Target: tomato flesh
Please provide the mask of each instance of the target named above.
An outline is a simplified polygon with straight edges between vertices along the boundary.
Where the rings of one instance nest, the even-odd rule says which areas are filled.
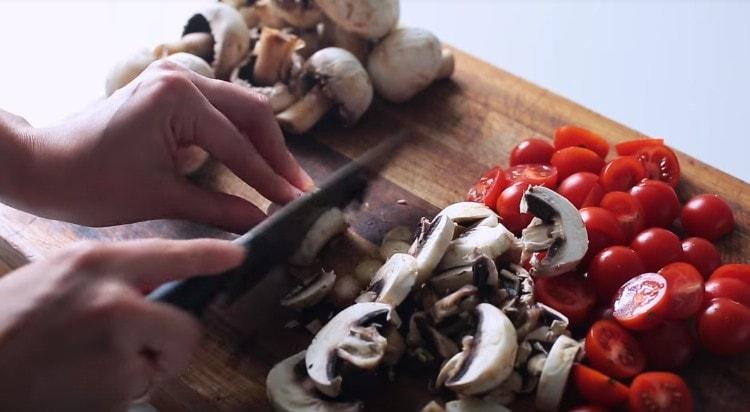
[[[594,307],[596,301],[593,289],[587,280],[577,273],[568,273],[563,275],[545,278],[535,279],[534,290],[537,300],[559,311],[568,317],[571,324],[576,325],[582,324],[586,320],[588,315]]]
[[[722,297],[733,300],[743,305],[750,307],[750,286],[740,280],[732,278],[714,278],[716,279],[711,279],[705,283],[705,301],[709,302],[716,298]]]
[[[665,146],[660,145],[641,148],[634,156],[643,164],[648,175],[651,179],[663,181],[672,187],[676,187],[679,182],[680,176],[680,168],[678,159],[672,150]]]
[[[601,173],[601,183],[605,191],[609,192],[614,191],[627,191],[648,176],[645,168],[642,163],[633,157],[620,157],[609,162],[604,168]]]
[[[601,207],[612,212],[620,224],[626,241],[630,241],[633,237],[642,231],[645,227],[644,212],[643,208],[636,198],[625,192],[614,191],[605,194],[600,203]]]
[[[635,237],[631,243],[630,247],[637,252],[642,259],[644,263],[646,270],[654,272],[671,263],[677,262],[682,260],[682,248],[680,240],[674,233],[668,230],[660,228],[652,228],[643,231]]]
[[[683,240],[681,245],[683,250],[683,257],[686,262],[694,266],[701,274],[704,278],[708,278],[714,270],[721,265],[721,258],[720,254],[714,245],[705,239],[697,237],[694,237]]]
[[[482,203],[491,208],[495,206],[498,196],[507,185],[507,181],[504,171],[498,167],[494,167],[485,173],[469,191],[466,197],[467,201]]]
[[[636,154],[640,150],[645,147],[658,146],[664,146],[664,140],[662,139],[642,138],[644,139],[636,139],[622,142],[615,145],[615,149],[618,155],[623,156],[628,156]]]
[[[624,403],[627,401],[629,393],[628,387],[596,370],[580,364],[574,364],[572,371],[573,381],[579,394],[586,400],[595,404],[610,407],[614,407]]]
[[[547,139],[535,138],[531,138],[521,142],[515,146],[510,155],[510,165],[513,166],[523,164],[548,164],[555,150],[554,146]]]
[[[612,297],[623,284],[632,278],[645,272],[645,268],[641,259],[637,253],[628,247],[620,246],[612,246],[601,250],[592,260],[588,269],[588,275],[591,280],[600,303],[610,303]]]
[[[685,383],[678,375],[667,372],[647,372],[636,377],[631,384],[629,398],[629,411],[634,412],[692,412],[694,409],[694,401],[691,393],[688,387]]]
[[[675,191],[672,187],[662,182],[654,180],[645,180],[632,188],[629,192],[642,206],[644,213],[644,223],[646,228],[655,227],[667,227],[672,224],[679,214],[681,206]]]
[[[715,279],[728,277],[729,278],[734,278],[740,280],[749,285],[750,285],[750,264],[725,264],[716,269],[711,275],[709,279]]]
[[[669,298],[666,279],[661,275],[654,273],[645,273],[631,279],[621,286],[614,298],[613,315],[618,322],[629,329],[636,330],[647,330],[658,326],[663,320],[669,308]]]
[[[687,365],[693,358],[697,349],[697,343],[684,322],[671,321],[667,321],[657,328],[643,333],[638,339],[645,353],[648,365],[650,369],[664,370],[672,370],[681,368]]]
[[[571,175],[561,182],[557,189],[558,193],[569,200],[575,207],[579,209],[584,207],[599,206],[604,195],[604,191],[602,187],[599,183],[599,176],[592,173],[584,172],[579,172]]]
[[[528,183],[520,182],[511,185],[501,192],[497,199],[495,209],[499,216],[503,225],[509,230],[515,234],[520,234],[523,229],[528,226],[534,216],[529,213],[520,213],[520,203],[523,195],[530,185]]]
[[[700,309],[703,301],[704,287],[703,278],[698,271],[692,265],[682,262],[675,262],[663,267],[658,273],[662,275],[667,281],[669,298],[670,305],[666,315],[667,319],[686,319],[696,314]]]
[[[540,185],[554,189],[557,185],[558,179],[558,173],[555,167],[543,164],[522,164],[520,165],[513,166],[506,170],[508,177],[511,184],[520,182],[524,182],[533,185]]]
[[[698,335],[703,346],[712,353],[723,355],[731,355],[741,353],[750,349],[750,308],[728,298],[717,298],[712,300],[706,309],[698,319]]]
[[[559,127],[555,132],[554,143],[555,148],[559,150],[569,147],[582,147],[592,151],[602,158],[606,158],[609,151],[609,143],[601,136],[587,129],[581,127],[570,125]]]
[[[607,320],[599,320],[590,328],[585,341],[585,349],[589,363],[596,369],[609,376],[622,379],[634,376],[641,372],[645,367],[646,362],[644,353],[636,339],[620,325],[613,321]]]
[[[725,201],[717,195],[703,194],[692,198],[684,205],[680,218],[683,227],[689,235],[702,237],[710,241],[715,241],[722,237],[731,233],[734,227],[734,217],[731,209]]]
[[[558,177],[560,181],[577,172],[589,172],[598,175],[604,166],[604,160],[591,150],[581,147],[566,147],[555,152],[550,160],[550,164],[556,167],[558,172]]]

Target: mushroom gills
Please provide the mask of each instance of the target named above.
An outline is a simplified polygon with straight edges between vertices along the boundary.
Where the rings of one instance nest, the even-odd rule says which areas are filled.
[[[581,348],[581,344],[565,335],[561,335],[557,339],[550,350],[539,378],[536,392],[535,405],[537,410],[544,412],[557,410],[564,392],[570,371],[578,353]]]
[[[347,229],[348,225],[341,209],[337,208],[331,208],[321,214],[312,226],[296,251],[289,261],[291,264],[299,266],[310,266],[324,246],[335,236],[342,233]]]
[[[288,295],[283,298],[281,302],[282,306],[288,307],[297,310],[301,310],[315,305],[324,299],[333,287],[337,277],[333,271],[322,271],[307,282],[294,288]]]

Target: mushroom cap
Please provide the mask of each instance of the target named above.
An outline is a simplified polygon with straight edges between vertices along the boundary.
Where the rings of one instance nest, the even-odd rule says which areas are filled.
[[[232,72],[245,58],[250,49],[249,30],[243,18],[235,8],[223,3],[214,3],[195,14],[189,19],[183,31],[183,36],[190,33],[203,32],[210,33],[214,39],[214,59],[212,63],[217,79],[228,80]]]
[[[323,93],[330,99],[338,105],[338,113],[345,124],[354,124],[365,112],[370,106],[373,96],[373,91],[369,76],[364,68],[354,55],[341,48],[330,47],[318,51],[311,56],[304,65],[303,70],[305,76],[309,76],[319,84]]]
[[[333,271],[322,271],[316,275],[305,283],[296,287],[286,296],[281,301],[282,306],[289,307],[298,310],[313,306],[323,300],[333,287],[337,277]]]
[[[331,208],[321,214],[311,227],[295,253],[290,257],[289,262],[294,265],[301,266],[307,266],[311,264],[325,245],[335,236],[346,231],[348,224],[342,211],[338,208]]]
[[[206,61],[199,57],[189,53],[179,52],[168,56],[164,59],[174,62],[183,66],[205,77],[211,78],[215,78],[215,74],[213,69]]]
[[[378,39],[389,33],[398,23],[400,15],[400,0],[315,0],[326,16],[346,31],[357,34],[368,39]]]
[[[418,272],[417,287],[428,280],[450,246],[454,233],[456,227],[455,223],[444,215],[439,214],[426,226],[422,226],[422,230],[415,241],[413,249],[413,254],[416,258],[417,262]]]
[[[427,30],[416,28],[401,27],[395,30],[380,42],[371,53],[368,60],[367,67],[376,91],[387,100],[398,103],[406,101],[410,99],[430,85],[436,78],[440,70],[442,59],[442,46],[438,38]]]
[[[509,249],[512,243],[513,234],[499,223],[496,227],[484,226],[477,226],[451,241],[438,266],[439,271],[472,264],[481,255],[485,255],[492,259],[495,259]]]
[[[452,204],[442,210],[440,213],[446,216],[457,224],[468,224],[480,221],[491,216],[497,216],[495,212],[484,204],[475,202],[471,202],[465,201]]]
[[[273,6],[274,12],[290,25],[297,28],[307,29],[314,27],[323,20],[323,13],[313,0],[271,0],[270,4]]]
[[[142,49],[130,56],[114,65],[106,77],[105,86],[105,91],[107,97],[116,91],[129,83],[137,77],[152,63],[157,60],[152,51],[146,49]]]
[[[368,292],[375,292],[376,296],[376,302],[381,302],[396,307],[407,297],[412,288],[415,284],[417,277],[417,261],[413,256],[403,253],[396,253],[376,272],[368,288]]]
[[[550,350],[539,378],[535,402],[536,409],[545,412],[558,410],[572,366],[581,347],[580,343],[564,335],[560,335],[557,339]]]

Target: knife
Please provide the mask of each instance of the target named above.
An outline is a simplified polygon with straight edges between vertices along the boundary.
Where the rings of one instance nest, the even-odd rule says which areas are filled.
[[[356,199],[362,200],[369,185],[369,176],[377,174],[387,162],[389,156],[405,139],[405,132],[400,132],[390,136],[377,146],[338,170],[322,183],[317,190],[305,194],[286,205],[242,236],[233,241],[243,246],[248,252],[242,264],[236,268],[217,275],[196,277],[164,284],[148,295],[148,299],[173,305],[200,318],[208,306],[216,300],[228,306],[257,283],[263,276],[276,266],[285,262],[296,250],[311,227],[323,212],[333,207],[344,207]]]

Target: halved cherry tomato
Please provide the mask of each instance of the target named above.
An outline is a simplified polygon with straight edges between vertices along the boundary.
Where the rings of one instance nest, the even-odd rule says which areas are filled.
[[[693,397],[688,387],[685,383],[678,375],[667,372],[647,372],[636,377],[631,384],[629,398],[629,411],[634,412],[692,412],[694,409],[694,402]]]
[[[682,247],[679,239],[673,232],[660,228],[652,228],[643,231],[634,238],[630,245],[632,249],[636,251],[643,260],[646,270],[651,271],[656,271],[670,263],[677,262],[682,260]]]
[[[537,299],[541,302],[559,311],[568,317],[572,325],[582,324],[586,319],[589,313],[595,305],[595,297],[593,289],[587,280],[579,274],[571,272],[563,275],[545,278],[539,278],[535,280],[534,291]]]
[[[523,164],[514,166],[507,169],[507,175],[511,184],[521,182],[529,183],[531,185],[540,185],[554,189],[557,185],[558,179],[558,173],[556,168],[552,166],[541,164]]]
[[[579,172],[571,175],[561,182],[557,189],[558,193],[566,198],[577,208],[594,206],[598,206],[601,200],[604,195],[604,191],[602,187],[599,183],[599,176],[588,172]]]
[[[580,214],[587,231],[589,243],[588,250],[581,263],[582,267],[586,267],[593,257],[603,249],[613,245],[623,244],[625,240],[622,230],[619,223],[612,213],[605,209],[598,207],[587,207],[580,210]]]
[[[717,195],[707,194],[702,194],[691,198],[682,209],[681,218],[682,225],[688,234],[694,236],[699,236],[711,241],[715,241],[724,236],[732,232],[734,225],[734,217],[731,209],[725,201]]]
[[[666,315],[666,319],[686,319],[696,314],[700,309],[703,301],[704,287],[703,279],[698,270],[688,263],[680,262],[676,262],[667,265],[658,271],[667,281],[670,305]]]
[[[650,331],[644,332],[638,339],[646,355],[647,363],[650,369],[665,370],[671,370],[681,368],[685,366],[691,361],[695,354],[697,347],[697,343],[684,322],[672,321],[667,321],[658,327]]]
[[[666,279],[661,275],[654,273],[645,273],[631,279],[620,287],[614,298],[613,311],[614,318],[622,325],[633,330],[647,330],[659,325],[663,320],[669,308],[669,298]]]
[[[548,164],[555,150],[554,146],[547,139],[537,138],[531,138],[521,142],[515,146],[510,155],[510,165],[513,166],[523,164]]]
[[[750,308],[728,298],[717,298],[712,300],[707,308],[698,319],[698,334],[702,345],[712,353],[723,355],[729,355],[741,353],[750,349]]]
[[[570,147],[581,147],[586,148],[594,152],[601,158],[606,158],[609,151],[609,143],[599,135],[589,130],[577,126],[567,125],[559,128],[555,131],[554,142],[555,148],[558,150]]]
[[[495,206],[499,194],[504,190],[507,185],[507,181],[505,173],[498,167],[494,167],[485,173],[474,186],[469,191],[466,198],[467,201],[482,203],[491,208]]]
[[[644,222],[646,228],[655,227],[669,227],[680,213],[680,203],[674,189],[670,186],[662,182],[654,180],[646,180],[630,189],[629,193],[639,201],[644,211]]]
[[[579,394],[588,401],[603,406],[614,407],[627,402],[629,391],[628,387],[614,379],[596,370],[580,364],[574,364],[572,371],[573,381]]]
[[[606,192],[617,191],[626,191],[647,177],[647,173],[645,168],[638,160],[633,157],[619,157],[609,162],[604,168],[601,173],[601,183]]]
[[[639,201],[634,197],[628,193],[624,192],[614,191],[605,194],[601,201],[600,206],[612,212],[620,224],[626,241],[630,241],[633,237],[639,233],[645,228],[644,211]]]
[[[728,277],[729,278],[734,278],[740,280],[749,285],[750,285],[750,264],[725,264],[716,269],[711,275],[709,279],[716,279]]]
[[[585,348],[588,362],[596,369],[609,376],[622,379],[634,376],[641,372],[645,367],[646,362],[644,352],[635,338],[621,326],[614,321],[602,320],[597,322],[590,328],[585,341]]]
[[[682,245],[684,261],[694,266],[701,274],[704,278],[708,278],[714,270],[721,265],[721,258],[720,254],[714,245],[705,239],[697,237],[692,237],[687,239],[683,240]]]
[[[658,139],[645,138],[641,139],[636,139],[622,142],[615,145],[615,149],[619,156],[628,156],[633,155],[641,149],[645,147],[658,146],[664,145],[664,139]]]
[[[509,230],[516,234],[520,234],[523,229],[528,226],[534,215],[527,213],[520,213],[520,202],[524,193],[530,185],[528,183],[518,182],[511,185],[501,192],[497,199],[495,209],[501,219],[502,224]]]
[[[624,283],[632,278],[645,272],[645,269],[642,261],[638,254],[630,248],[623,246],[612,246],[604,249],[593,258],[588,269],[588,275],[591,280],[600,302],[605,303],[610,303],[612,297]]]
[[[559,180],[563,180],[574,173],[579,172],[590,172],[598,175],[604,166],[604,160],[594,152],[588,149],[580,147],[566,147],[555,152],[549,163],[557,168]]]
[[[672,187],[676,187],[680,178],[680,168],[678,159],[672,150],[667,147],[663,146],[653,146],[641,148],[634,156],[642,163],[651,179],[659,180],[668,184]]]
[[[711,279],[705,283],[705,301],[709,302],[716,298],[722,297],[730,299],[746,306],[750,307],[750,286],[740,280],[732,278],[714,278],[716,279]]]

